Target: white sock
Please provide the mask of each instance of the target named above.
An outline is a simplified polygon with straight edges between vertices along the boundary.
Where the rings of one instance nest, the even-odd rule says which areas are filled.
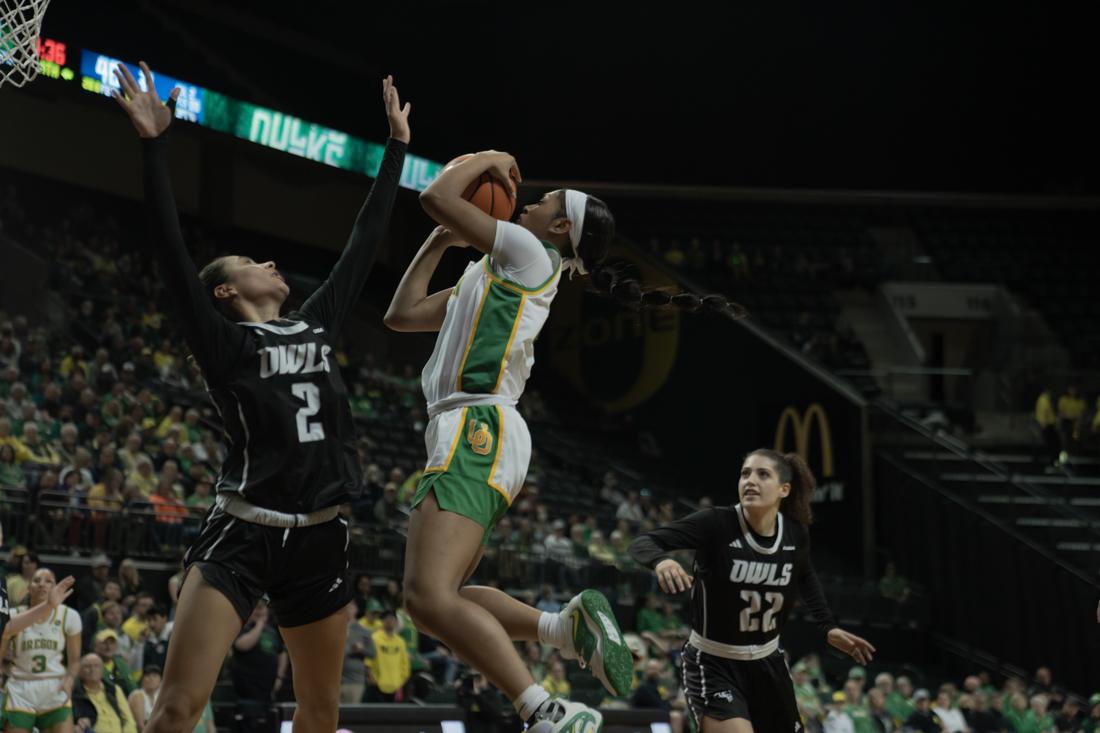
[[[522,720],[527,721],[531,719],[541,705],[551,698],[549,694],[541,685],[536,683],[528,687],[513,703],[515,709]]]
[[[539,616],[538,627],[538,636],[541,643],[547,644],[556,649],[564,647],[567,642],[569,630],[560,614],[544,612]]]

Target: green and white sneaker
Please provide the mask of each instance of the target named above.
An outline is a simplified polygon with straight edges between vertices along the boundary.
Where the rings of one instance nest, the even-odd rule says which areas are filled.
[[[609,602],[601,592],[589,589],[574,597],[561,611],[562,620],[571,631],[565,647],[559,650],[563,658],[576,659],[582,668],[588,668],[613,697],[627,695],[632,688],[633,676],[633,657],[623,637]]]
[[[597,711],[582,704],[561,699],[552,701],[547,705],[545,711],[540,715],[541,719],[531,723],[527,729],[527,733],[600,733],[603,728],[602,714]]]

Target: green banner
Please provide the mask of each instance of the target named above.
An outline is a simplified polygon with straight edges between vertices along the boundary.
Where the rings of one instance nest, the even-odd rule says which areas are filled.
[[[203,126],[280,151],[300,156],[316,162],[374,177],[378,174],[384,152],[384,146],[277,111],[231,98],[205,89],[203,119]],[[412,155],[407,155],[402,173],[401,186],[422,191],[439,173],[443,165]]]

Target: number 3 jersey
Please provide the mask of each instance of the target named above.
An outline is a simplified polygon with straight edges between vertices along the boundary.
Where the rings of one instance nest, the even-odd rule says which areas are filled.
[[[825,634],[836,625],[811,562],[808,528],[779,513],[774,537],[763,537],[752,532],[738,506],[706,509],[639,536],[630,548],[631,555],[638,562],[651,568],[677,550],[695,550],[691,599],[692,627],[697,634],[714,642],[739,647],[764,645],[777,637],[799,597],[807,607],[813,619]]]
[[[38,679],[46,677],[63,677],[67,671],[63,659],[67,646],[67,638],[82,631],[82,621],[79,613],[65,605],[60,605],[52,611],[47,620],[26,628],[12,638],[10,655],[13,662],[11,677],[15,679]],[[27,607],[20,607],[15,613],[27,611]]]

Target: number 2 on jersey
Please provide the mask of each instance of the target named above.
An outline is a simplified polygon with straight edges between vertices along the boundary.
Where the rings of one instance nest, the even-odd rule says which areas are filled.
[[[308,418],[316,415],[320,409],[320,394],[318,386],[310,382],[299,382],[291,385],[291,391],[294,396],[306,403],[304,407],[300,408],[296,414],[297,431],[299,441],[303,443],[323,440],[325,436],[322,422],[309,422]]]
[[[760,593],[752,590],[742,590],[740,594],[742,600],[747,601],[749,605],[742,610],[739,617],[740,623],[740,631],[745,632],[762,631],[766,633],[775,630],[777,623],[776,616],[782,608],[784,597],[781,593],[766,592],[763,599],[772,606],[764,612],[762,619],[756,617],[762,606]]]

